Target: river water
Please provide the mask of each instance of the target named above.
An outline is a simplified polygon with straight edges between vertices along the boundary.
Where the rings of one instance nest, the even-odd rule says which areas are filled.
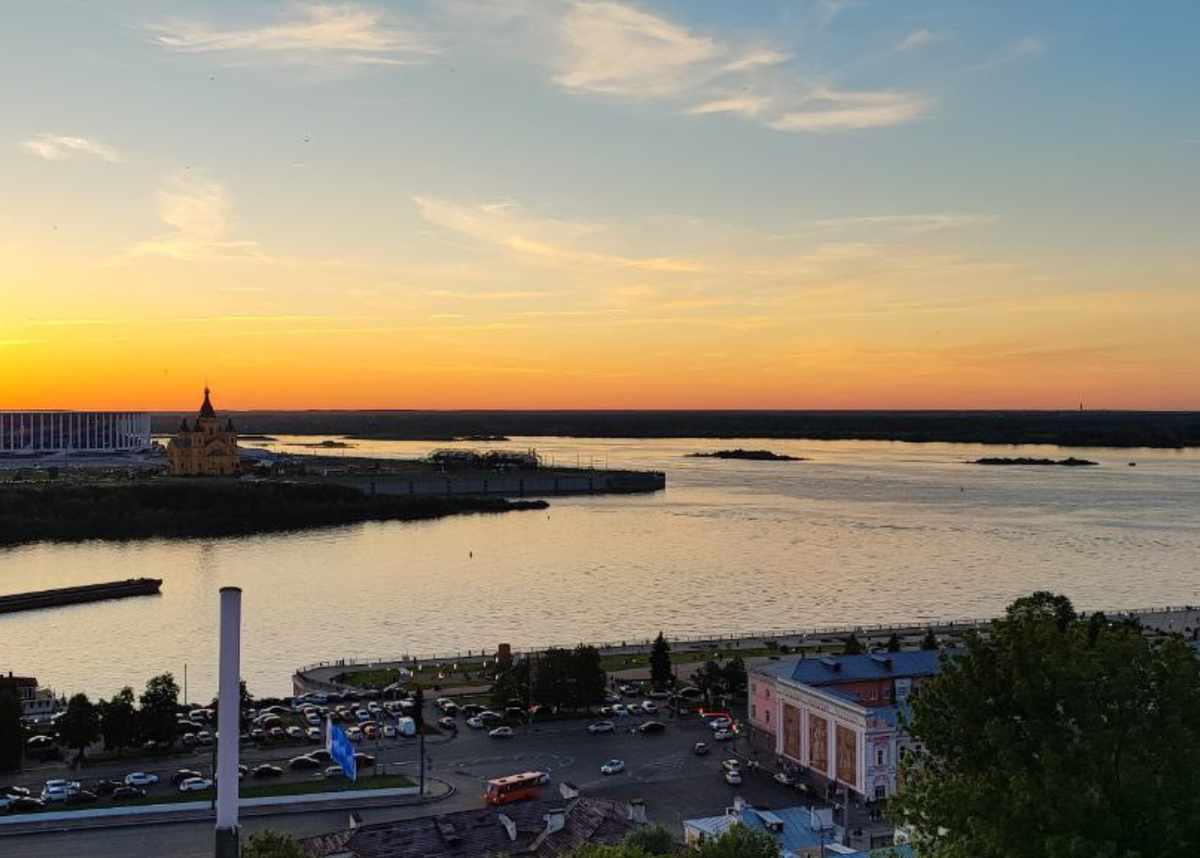
[[[641,639],[663,630],[669,635],[798,629],[827,624],[993,616],[1013,598],[1039,588],[1065,593],[1082,609],[1175,605],[1200,602],[1200,451],[1122,450],[855,442],[519,438],[497,446],[535,449],[558,464],[665,470],[668,489],[651,495],[553,498],[550,510],[456,517],[421,523],[380,523],[244,538],[28,546],[0,551],[0,592],[6,593],[139,576],[163,578],[162,595],[0,616],[0,669],[33,676],[60,692],[109,696],[127,683],[138,691],[151,675],[170,669],[181,683],[186,663],[191,699],[206,701],[216,688],[218,589],[228,584],[243,587],[243,674],[255,695],[288,694],[294,668],[318,660],[490,649],[502,641],[520,646]],[[1098,460],[1100,467],[984,467],[964,463],[982,456],[1068,457]],[[736,446],[809,457],[804,463],[687,458],[686,454]],[[436,446],[427,442],[362,442],[346,454],[419,458]],[[302,438],[280,438],[271,448],[297,451]]]

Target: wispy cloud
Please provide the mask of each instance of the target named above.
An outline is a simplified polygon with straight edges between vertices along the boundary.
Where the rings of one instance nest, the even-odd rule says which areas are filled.
[[[808,225],[812,231],[841,231],[866,228],[877,228],[912,234],[926,233],[975,225],[990,222],[993,218],[982,214],[949,212],[951,213],[934,213],[862,216],[820,219],[812,222]]]
[[[603,228],[591,223],[531,217],[514,203],[466,204],[440,198],[421,196],[413,199],[422,216],[432,223],[469,237],[479,244],[501,249],[528,262],[547,266],[624,268],[669,273],[697,272],[703,267],[694,260],[669,257],[635,257],[606,252],[584,244],[582,240],[585,236],[597,241]]]
[[[925,46],[935,41],[937,37],[933,31],[925,28],[921,28],[910,33],[899,45],[899,49],[903,51],[908,51],[917,49]]]
[[[121,256],[119,260],[145,256],[162,256],[185,261],[196,261],[221,258],[243,258],[266,259],[255,242],[229,238],[234,202],[232,194],[224,183],[195,172],[173,174],[162,182],[157,193],[159,218],[173,230],[164,236],[137,244]]]
[[[568,92],[643,102],[659,100],[688,115],[735,114],[777,130],[800,132],[845,130],[895,125],[911,122],[928,110],[929,98],[899,89],[844,90],[821,78],[811,79],[797,72],[791,53],[768,44],[741,44],[696,32],[679,23],[620,1],[568,2],[556,25],[557,51],[553,81]],[[914,33],[909,40],[924,38]]]
[[[21,145],[28,152],[48,161],[63,161],[76,159],[81,157],[94,158],[107,163],[117,163],[123,159],[114,148],[98,141],[83,137],[43,133],[24,141]]]
[[[222,29],[199,21],[179,21],[154,24],[146,27],[154,42],[164,48],[178,52],[211,54],[224,57],[234,63],[261,63],[287,65],[407,65],[420,61],[436,51],[428,42],[405,29],[389,24],[380,11],[351,4],[296,4],[288,17],[275,23],[252,27]]]

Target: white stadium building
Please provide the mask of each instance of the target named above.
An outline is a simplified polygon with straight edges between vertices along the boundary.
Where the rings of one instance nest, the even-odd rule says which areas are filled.
[[[0,455],[33,455],[68,452],[91,453],[112,453],[144,451],[152,447],[150,412],[129,411],[0,411]]]

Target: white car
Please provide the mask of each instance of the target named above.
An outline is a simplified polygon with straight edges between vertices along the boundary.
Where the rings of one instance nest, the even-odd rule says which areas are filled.
[[[731,719],[725,716],[721,716],[709,722],[709,726],[713,731],[728,729],[732,723]]]
[[[81,789],[79,781],[73,781],[62,779],[51,779],[44,782],[43,789],[49,791],[77,791]]]
[[[204,791],[210,789],[213,785],[213,781],[200,777],[191,777],[180,782],[179,787],[179,792]]]
[[[515,734],[511,727],[503,726],[491,730],[488,734],[490,738],[513,738]]]
[[[398,733],[396,726],[387,723],[382,729],[383,737],[393,739],[397,737]]]
[[[659,708],[654,702],[650,701],[645,701],[642,705],[643,711],[647,714],[653,714],[657,712]]]
[[[725,729],[718,729],[713,733],[713,738],[718,741],[725,741],[733,739],[734,735],[732,731]]]
[[[125,776],[124,783],[128,786],[134,786],[141,787],[158,783],[158,776],[156,775],[143,772],[134,772]]]
[[[477,716],[474,716],[466,719],[466,724],[473,729],[483,729],[485,726],[485,722]]]
[[[322,741],[323,735],[323,731],[318,727],[309,727],[306,732],[306,737],[309,741],[316,742]]]
[[[347,739],[353,742],[361,742],[364,737],[363,731],[358,727],[351,727],[346,730],[345,734]]]
[[[68,789],[59,787],[54,789],[44,788],[40,795],[41,801],[45,803],[58,802],[65,802],[69,794]]]
[[[722,769],[725,771],[740,771],[740,761],[736,759],[727,759],[722,762]]]
[[[615,759],[611,759],[603,764],[600,768],[602,774],[607,775],[617,774],[624,770],[625,765],[623,760]]]
[[[740,771],[736,769],[731,770],[724,771],[724,778],[727,783],[731,785],[738,785],[742,783],[742,777]]]
[[[615,704],[612,708],[613,716],[627,716],[629,712],[625,705],[621,704]]]
[[[289,737],[297,739],[304,738],[304,731],[299,726],[291,725],[286,728],[286,732]]]
[[[602,733],[610,733],[615,731],[615,724],[610,721],[599,721],[588,725],[587,730],[591,733],[595,734]]]

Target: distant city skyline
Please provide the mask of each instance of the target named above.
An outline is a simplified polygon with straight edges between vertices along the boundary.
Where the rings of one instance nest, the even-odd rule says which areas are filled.
[[[0,49],[0,408],[194,410],[207,382],[218,409],[905,408],[1200,409],[1200,58],[1193,43],[1200,21],[1196,4],[871,2],[584,2],[580,0],[427,0],[350,3],[46,2],[7,8]]]

